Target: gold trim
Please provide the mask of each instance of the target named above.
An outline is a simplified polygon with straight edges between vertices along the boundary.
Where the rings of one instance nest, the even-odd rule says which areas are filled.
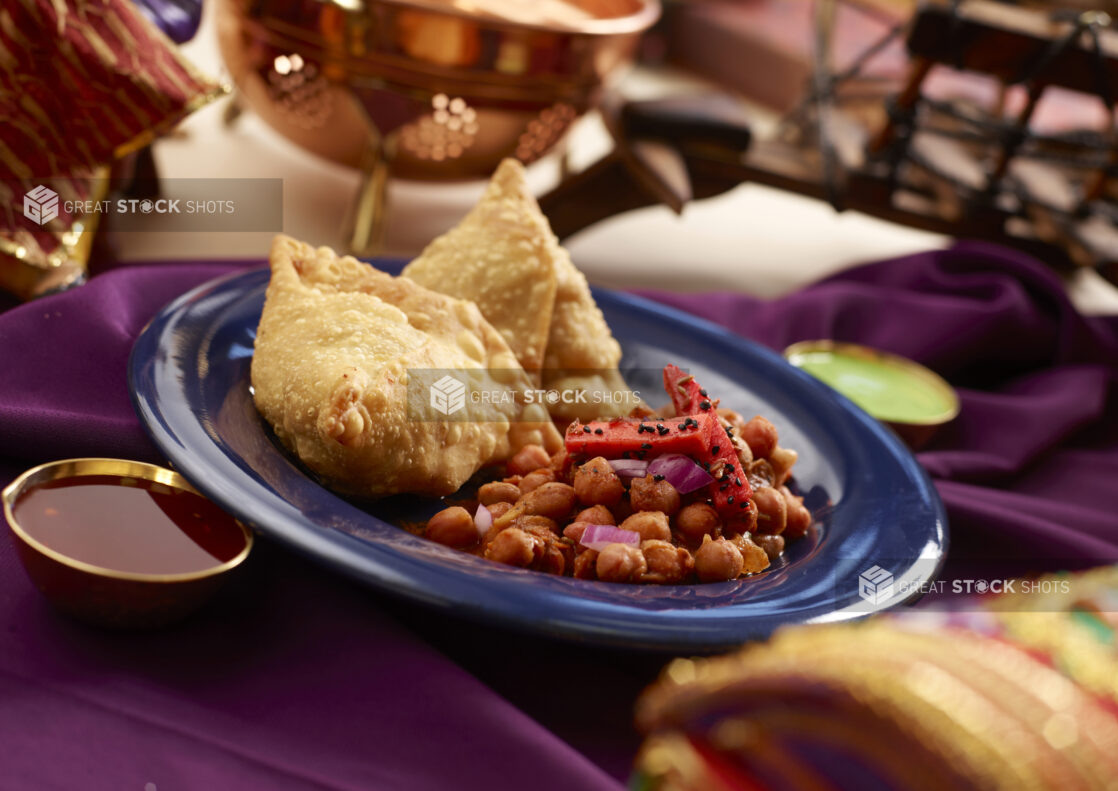
[[[119,159],[143,148],[177,127],[193,114],[212,103],[219,100],[232,93],[232,85],[227,82],[216,83],[207,79],[205,85],[183,105],[182,109],[141,132],[136,136],[118,145],[113,152],[114,158]]]
[[[43,544],[26,532],[16,521],[13,511],[15,503],[25,489],[43,482],[69,477],[80,477],[94,475],[107,475],[138,478],[156,482],[202,496],[190,483],[177,472],[148,463],[110,458],[74,458],[41,464],[26,471],[10,483],[0,494],[3,500],[4,514],[13,533],[31,548],[59,563],[78,571],[119,580],[158,583],[174,583],[192,581],[222,574],[240,565],[248,556],[254,544],[254,534],[239,520],[233,520],[241,529],[245,539],[245,546],[236,556],[223,563],[203,571],[172,574],[156,574],[118,571],[71,558]]]
[[[961,407],[957,392],[944,378],[925,366],[911,359],[866,345],[828,340],[809,340],[794,343],[784,349],[782,354],[789,363],[799,368],[793,360],[796,356],[814,352],[832,352],[874,362],[887,362],[900,367],[920,378],[947,397],[949,404],[947,409],[931,417],[915,420],[903,420],[873,415],[877,419],[897,425],[918,426],[937,426],[945,424],[957,417]]]

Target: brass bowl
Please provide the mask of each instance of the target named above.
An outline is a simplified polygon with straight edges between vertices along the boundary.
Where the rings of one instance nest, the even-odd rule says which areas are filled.
[[[194,611],[213,595],[231,571],[243,563],[253,546],[253,532],[237,521],[246,541],[243,550],[230,560],[196,572],[173,574],[151,574],[119,571],[90,564],[70,557],[42,543],[21,527],[14,516],[15,506],[21,495],[38,485],[52,480],[93,475],[127,477],[157,482],[170,487],[199,494],[179,473],[152,464],[107,458],[82,458],[47,463],[26,471],[5,488],[2,494],[4,513],[21,562],[32,581],[54,606],[73,617],[97,625],[128,628],[158,626],[178,620]]]
[[[487,177],[508,155],[529,163],[551,149],[576,117],[595,105],[606,78],[631,59],[639,37],[660,16],[659,0],[549,0],[549,4],[488,0],[218,0],[219,45],[242,100],[276,130],[310,152],[369,173],[386,161],[392,177],[435,180]],[[578,20],[545,21],[547,8],[570,9],[586,17]],[[514,9],[519,21],[483,11],[503,4]],[[522,16],[544,14],[536,22]]]

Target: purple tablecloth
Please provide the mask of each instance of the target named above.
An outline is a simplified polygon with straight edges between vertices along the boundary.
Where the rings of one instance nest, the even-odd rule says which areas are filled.
[[[244,572],[209,609],[174,629],[119,635],[86,628],[54,614],[28,583],[6,538],[0,544],[0,789],[246,788],[401,789],[620,789],[639,739],[629,723],[633,700],[666,658],[568,645],[467,624],[373,594],[263,540]],[[961,387],[963,414],[920,455],[948,506],[952,532],[951,563],[994,563],[1013,557],[1038,570],[1118,560],[1118,318],[1083,319],[1067,302],[1055,277],[1038,265],[999,248],[968,246],[855,268],[774,303],[729,294],[652,296],[724,324],[775,349],[808,337],[869,343],[923,361]],[[230,263],[137,265],[100,274],[84,287],[0,313],[0,481],[35,463],[69,456],[106,455],[160,461],[131,411],[124,372],[130,345],[147,320],[168,300],[199,283],[243,265]]]

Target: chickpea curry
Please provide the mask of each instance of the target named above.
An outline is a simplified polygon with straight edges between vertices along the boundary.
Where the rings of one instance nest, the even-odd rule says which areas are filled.
[[[672,364],[664,368],[664,384],[672,403],[659,414],[643,406],[627,417],[568,425],[562,449],[551,455],[539,445],[525,445],[499,470],[497,478],[479,486],[475,501],[443,509],[429,520],[422,531],[431,540],[505,564],[583,579],[625,583],[673,584],[720,582],[763,571],[783,553],[786,543],[803,537],[812,525],[812,514],[787,486],[797,453],[780,446],[776,426],[760,415],[747,421],[735,411],[722,408],[694,378]]]

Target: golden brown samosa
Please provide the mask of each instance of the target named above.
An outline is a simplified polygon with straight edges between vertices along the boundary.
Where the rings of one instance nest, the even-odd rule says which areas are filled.
[[[475,302],[488,320],[499,329],[528,373],[539,371],[537,380],[545,390],[583,390],[591,397],[585,402],[548,404],[553,418],[590,420],[602,416],[627,414],[640,400],[630,393],[617,369],[622,353],[592,295],[586,280],[559,243],[528,187],[524,167],[512,158],[500,163],[480,203],[455,227],[435,240],[402,273],[430,289]],[[604,400],[593,395],[621,392],[629,395],[619,400]]]
[[[403,270],[402,275],[430,289],[474,302],[489,321],[498,329],[525,369],[534,375],[543,365],[558,279],[554,260],[562,251],[526,184],[523,167],[516,160],[507,159],[499,166],[480,201],[457,226],[434,240]]]
[[[553,451],[562,443],[546,416],[525,414],[523,391],[532,385],[506,343],[472,303],[435,293],[404,278],[395,278],[354,259],[280,235],[274,241],[270,255],[271,277],[257,335],[251,373],[256,406],[281,441],[330,486],[344,492],[373,497],[403,492],[443,495],[455,491],[485,463],[503,459],[527,442],[538,442]],[[431,385],[447,373],[463,386],[457,392],[505,393],[512,397],[479,402],[461,397],[450,415],[433,413],[427,400]],[[429,371],[435,381],[421,379]]]

